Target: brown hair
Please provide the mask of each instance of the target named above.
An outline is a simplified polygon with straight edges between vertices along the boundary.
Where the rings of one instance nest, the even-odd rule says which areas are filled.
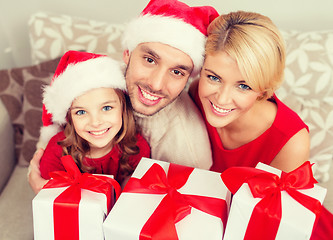
[[[128,160],[130,155],[134,155],[139,153],[139,147],[136,145],[137,141],[136,134],[138,130],[135,123],[132,106],[129,99],[128,95],[119,89],[114,89],[119,99],[122,106],[122,126],[120,130],[116,135],[114,140],[114,144],[118,144],[121,152],[119,153],[121,157],[120,156],[118,175],[120,177],[125,175],[129,175],[133,172],[133,168],[129,165]],[[94,168],[90,166],[86,166],[83,162],[84,158],[90,150],[88,142],[79,136],[75,131],[72,120],[71,115],[69,110],[66,117],[67,121],[64,132],[66,137],[63,141],[57,142],[63,149],[63,155],[71,155],[79,168],[83,172],[88,172],[94,169]]]
[[[208,36],[205,48],[206,55],[213,55],[220,51],[224,51],[237,62],[239,68],[244,79],[250,86],[253,90],[264,93],[263,100],[272,96],[275,90],[279,87],[283,80],[285,63],[285,46],[284,41],[278,29],[269,18],[260,14],[250,12],[238,11],[223,15],[215,19],[208,27]]]

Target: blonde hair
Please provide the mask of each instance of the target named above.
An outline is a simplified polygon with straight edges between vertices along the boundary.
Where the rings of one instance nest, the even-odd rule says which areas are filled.
[[[254,91],[263,93],[262,99],[266,99],[271,97],[282,82],[284,77],[285,59],[285,46],[284,41],[278,29],[269,18],[260,14],[251,12],[238,11],[223,15],[215,19],[208,27],[208,37],[205,48],[205,55],[213,55],[220,51],[224,51],[237,62],[239,68],[244,79]]]

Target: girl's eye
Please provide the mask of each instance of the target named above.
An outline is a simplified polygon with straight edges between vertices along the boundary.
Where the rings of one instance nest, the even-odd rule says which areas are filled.
[[[86,111],[82,110],[78,110],[78,112],[77,110],[75,114],[78,115],[82,115],[86,113]]]
[[[208,78],[213,81],[217,82],[221,80],[217,77],[213,75],[208,75]]]
[[[103,111],[108,111],[112,109],[112,107],[110,106],[104,106],[103,109]]]
[[[244,84],[240,84],[239,87],[240,89],[245,90],[252,90],[251,87],[247,86],[249,85]]]

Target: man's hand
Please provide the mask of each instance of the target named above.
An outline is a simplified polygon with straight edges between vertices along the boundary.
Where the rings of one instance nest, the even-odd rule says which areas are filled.
[[[43,149],[38,149],[30,162],[28,173],[28,181],[32,189],[36,194],[41,190],[48,180],[45,180],[45,179],[41,177],[40,168],[39,164],[44,151]]]

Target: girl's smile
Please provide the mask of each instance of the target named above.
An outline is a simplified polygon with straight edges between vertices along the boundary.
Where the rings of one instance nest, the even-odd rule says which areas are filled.
[[[89,133],[95,136],[100,136],[107,132],[107,130],[108,132],[110,128],[105,129],[100,131],[89,131]]]

